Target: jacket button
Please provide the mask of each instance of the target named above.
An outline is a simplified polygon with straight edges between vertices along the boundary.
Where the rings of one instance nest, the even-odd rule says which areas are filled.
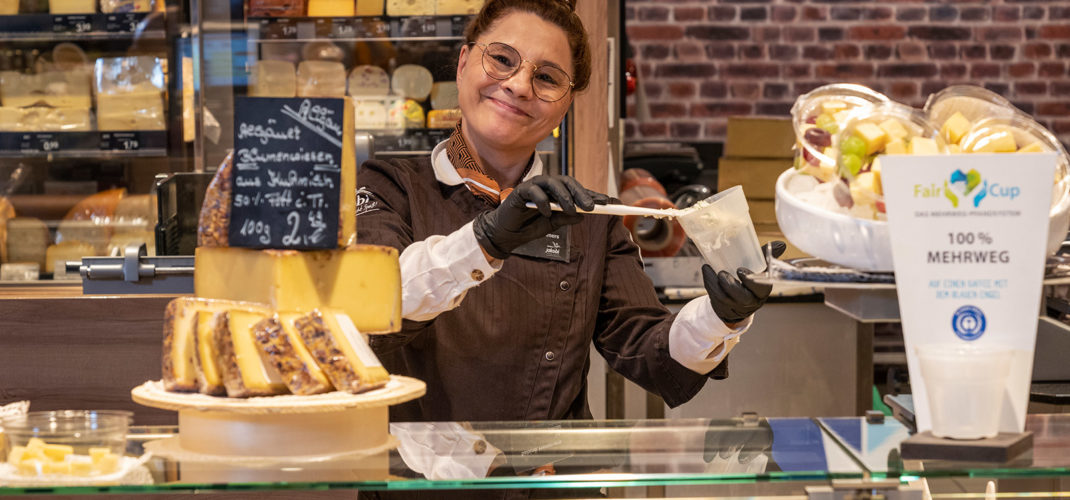
[[[471,272],[470,276],[472,280],[477,281],[482,281],[484,278],[484,274],[481,270],[477,269]]]
[[[570,283],[564,280],[559,283],[560,290],[564,291],[568,291],[570,288]]]
[[[547,351],[544,356],[547,361],[553,361],[556,357],[555,353],[551,351]]]

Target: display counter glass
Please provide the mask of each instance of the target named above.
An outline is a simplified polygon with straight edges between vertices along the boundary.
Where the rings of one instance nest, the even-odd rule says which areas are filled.
[[[891,418],[872,423],[863,418],[774,418],[581,421],[397,423],[390,426],[394,442],[387,448],[326,457],[198,457],[166,443],[176,441],[176,427],[136,427],[129,434],[127,456],[142,456],[143,462],[135,461],[118,484],[88,487],[84,485],[13,487],[10,474],[0,494],[67,494],[299,490],[423,491],[451,490],[570,489],[598,497],[601,488],[716,486],[731,485],[744,495],[766,495],[756,489],[776,485],[780,495],[803,495],[807,486],[879,482],[906,485],[920,478],[1004,479],[1041,478],[1057,485],[1070,475],[1070,414],[1029,415],[1025,428],[1033,433],[1033,449],[1005,463],[927,461],[903,461],[899,455],[900,442],[909,437],[908,429]],[[148,449],[157,450],[154,456],[142,455]]]

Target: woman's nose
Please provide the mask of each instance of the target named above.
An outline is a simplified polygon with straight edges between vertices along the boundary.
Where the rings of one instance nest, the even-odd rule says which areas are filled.
[[[502,82],[502,87],[509,92],[518,98],[529,98],[533,96],[532,81],[532,74],[535,69],[521,63],[521,67],[511,76]]]

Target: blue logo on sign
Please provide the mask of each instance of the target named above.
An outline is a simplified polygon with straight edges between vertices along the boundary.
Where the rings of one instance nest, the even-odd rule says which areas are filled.
[[[952,327],[955,333],[959,338],[969,341],[975,340],[985,333],[986,325],[986,319],[984,313],[977,307],[970,305],[965,305],[956,310],[952,318]]]

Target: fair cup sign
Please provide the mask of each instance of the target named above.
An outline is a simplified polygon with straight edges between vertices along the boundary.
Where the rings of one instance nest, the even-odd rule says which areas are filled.
[[[1042,285],[1056,155],[1051,153],[923,156],[895,155],[881,156],[881,172],[903,330],[918,431],[933,430],[937,436],[967,439],[985,437],[995,433],[966,429],[963,424],[947,421],[957,419],[984,420],[980,414],[999,412],[998,427],[999,432],[1023,432],[1027,406]],[[994,350],[1011,364],[1004,377],[991,377],[994,366],[983,367]],[[990,397],[992,384],[997,385],[998,397]]]

